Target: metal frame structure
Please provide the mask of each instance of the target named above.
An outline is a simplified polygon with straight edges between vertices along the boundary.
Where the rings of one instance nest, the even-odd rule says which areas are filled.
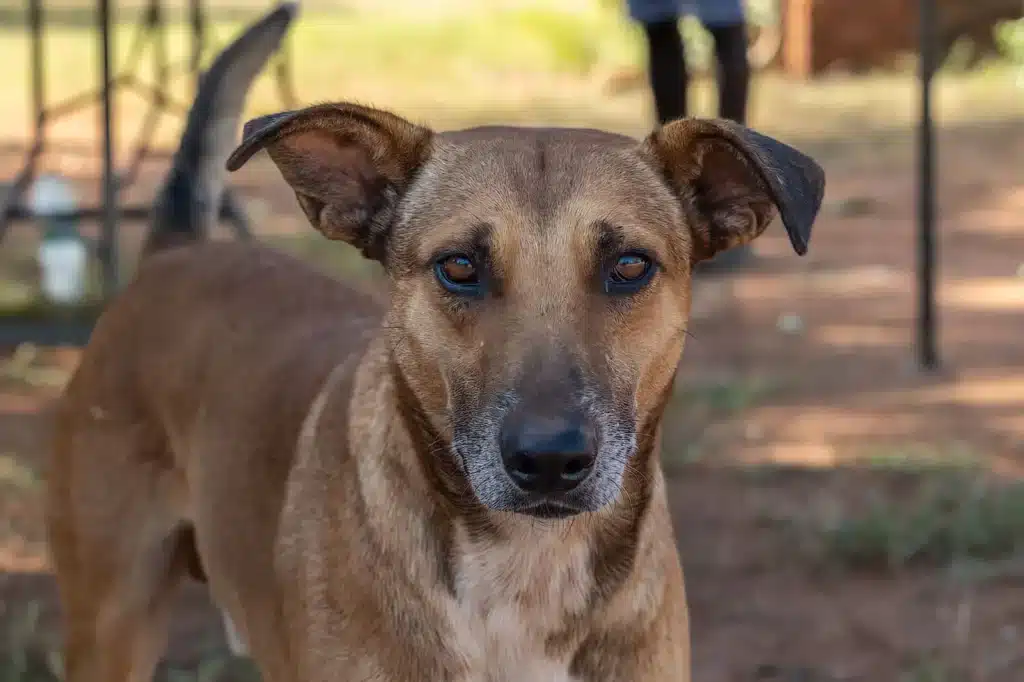
[[[918,212],[918,310],[917,341],[918,361],[924,371],[933,371],[939,368],[935,292],[936,239],[934,133],[932,110],[932,83],[937,65],[936,37],[938,21],[936,0],[920,0],[919,13],[919,59],[920,117],[918,129]]]
[[[99,102],[101,111],[102,165],[102,206],[79,209],[72,217],[79,219],[99,219],[101,227],[99,238],[92,246],[101,266],[102,293],[105,301],[119,289],[118,229],[120,219],[143,220],[149,215],[149,206],[119,206],[119,194],[136,180],[141,164],[150,155],[152,139],[161,117],[169,110],[184,116],[188,109],[186,104],[175,102],[169,93],[169,81],[174,70],[190,73],[198,85],[204,53],[208,45],[205,14],[202,0],[189,0],[189,20],[191,31],[191,53],[186,65],[171,65],[167,58],[165,13],[162,0],[149,0],[142,14],[122,72],[114,73],[111,0],[97,0],[96,16],[99,39],[100,86],[98,90],[84,92],[48,107],[46,99],[44,39],[45,35],[44,0],[27,0],[30,47],[30,93],[34,119],[34,133],[23,165],[0,204],[0,243],[12,221],[30,221],[34,217],[20,203],[36,175],[38,160],[47,149],[47,126],[58,119]],[[95,320],[87,314],[44,320],[14,316],[0,317],[0,345],[31,342],[47,345],[82,345],[87,341]],[[130,163],[124,172],[118,172],[114,157],[116,131],[114,93],[117,88],[130,88],[148,98],[149,107],[138,135]],[[244,211],[229,188],[220,212],[222,217],[242,239],[250,236],[249,224]],[[283,49],[277,59],[276,74],[282,98],[291,106],[295,100],[287,52]],[[147,48],[151,48],[156,84],[146,84],[136,74]]]

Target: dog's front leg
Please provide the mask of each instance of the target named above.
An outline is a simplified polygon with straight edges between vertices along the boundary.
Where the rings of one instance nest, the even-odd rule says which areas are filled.
[[[653,616],[643,608],[642,604],[650,604],[649,598],[654,585],[641,580],[632,589],[620,595],[620,606],[626,605],[634,618],[622,618],[623,612],[619,611],[603,627],[599,627],[586,638],[578,649],[571,667],[574,680],[581,682],[691,682],[691,671],[688,615],[681,569],[675,556],[660,562],[660,567],[671,567],[665,577],[664,590],[655,607],[656,612]]]
[[[573,665],[574,679],[580,682],[691,682],[689,642],[684,613],[680,622],[673,621],[637,636],[625,631],[589,638],[584,644]]]

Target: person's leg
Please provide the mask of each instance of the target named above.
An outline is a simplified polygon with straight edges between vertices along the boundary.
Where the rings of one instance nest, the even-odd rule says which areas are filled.
[[[719,116],[742,124],[746,124],[746,112],[750,78],[750,70],[747,54],[746,24],[712,25],[707,27],[714,41],[716,57],[718,62],[719,84]]]
[[[643,28],[648,50],[648,70],[658,123],[663,124],[687,115],[687,101],[688,79],[684,48],[678,22],[688,0],[628,0],[628,7],[631,18],[639,23]]]
[[[687,115],[688,74],[686,69],[684,48],[678,25],[678,18],[643,24],[648,50],[648,65],[650,81],[658,123],[663,124]]]
[[[750,77],[750,68],[747,53],[746,19],[742,0],[699,0],[698,9],[700,20],[712,37],[718,66],[719,116],[745,124]]]

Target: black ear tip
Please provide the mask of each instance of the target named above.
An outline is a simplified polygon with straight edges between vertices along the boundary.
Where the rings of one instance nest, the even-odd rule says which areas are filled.
[[[238,170],[248,162],[250,158],[258,152],[265,145],[266,137],[262,135],[254,135],[246,134],[237,148],[231,153],[226,162],[226,168],[230,173]]]
[[[791,243],[795,252],[799,256],[805,256],[808,251],[808,241],[802,234],[791,239]]]
[[[229,157],[226,163],[226,168],[230,173],[239,169],[255,154],[279,131],[281,127],[295,116],[296,112],[292,111],[278,113],[261,116],[248,121],[243,125],[242,142]]]
[[[227,171],[234,172],[242,168],[256,151],[255,149],[250,149],[250,145],[242,143],[228,158],[225,165]]]
[[[808,156],[798,152],[801,161],[802,173],[802,187],[795,208],[796,216],[783,216],[789,218],[786,225],[793,249],[800,256],[804,256],[808,252],[809,242],[814,224],[818,216],[823,202],[825,189],[825,171],[818,163]]]
[[[783,212],[782,219],[788,237],[792,247],[796,254],[803,257],[808,252],[812,226],[814,218],[813,213],[809,215],[787,215]]]
[[[283,112],[265,115],[252,119],[246,122],[243,127],[243,140],[248,140],[255,137],[268,134],[294,114],[292,111]]]

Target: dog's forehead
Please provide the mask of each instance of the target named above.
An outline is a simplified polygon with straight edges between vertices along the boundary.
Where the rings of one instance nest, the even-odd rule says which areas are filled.
[[[462,230],[485,224],[499,230],[511,227],[520,237],[529,231],[553,231],[572,224],[658,225],[677,219],[677,202],[652,165],[641,154],[639,141],[626,136],[592,129],[552,128],[524,128],[489,126],[438,134],[431,158],[421,170],[404,203],[402,219],[410,228],[408,237],[422,233],[425,241],[438,242]]]
[[[638,146],[637,141],[625,136],[592,129],[552,128],[523,128],[491,126],[442,133],[437,137],[438,163],[453,174],[452,179],[461,182],[484,184],[497,181],[503,183],[532,182],[537,184],[526,188],[533,197],[545,189],[550,193],[557,190],[566,192],[585,183],[595,171],[606,170],[636,163],[640,158],[632,153]],[[472,177],[461,177],[460,171],[466,171]]]
[[[595,145],[618,146],[624,148],[637,145],[637,141],[631,137],[597,129],[577,128],[496,126],[482,126],[459,130],[438,133],[438,139],[452,144],[499,143],[528,146],[540,143],[557,143],[571,145]]]

